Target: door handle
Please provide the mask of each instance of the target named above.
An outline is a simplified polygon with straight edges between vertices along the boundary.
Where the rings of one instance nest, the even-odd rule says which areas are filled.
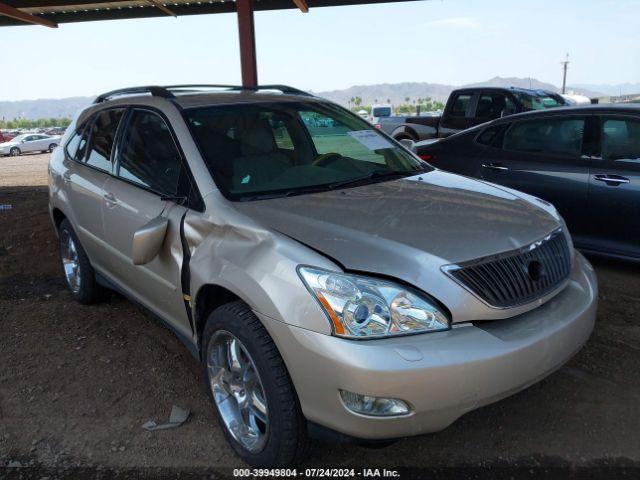
[[[103,197],[106,205],[107,207],[112,208],[116,206],[118,202],[115,196],[111,193],[105,193]]]
[[[510,169],[502,164],[498,164],[490,163],[488,164],[482,164],[482,167],[487,169],[499,171],[507,171]]]
[[[597,174],[593,176],[595,180],[603,182],[610,186],[617,186],[621,184],[626,184],[631,183],[629,179],[625,177],[615,175],[611,176],[604,174]]]

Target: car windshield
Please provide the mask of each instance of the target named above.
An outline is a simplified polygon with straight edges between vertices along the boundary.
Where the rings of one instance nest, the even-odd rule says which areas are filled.
[[[559,107],[567,104],[563,98],[559,96],[542,93],[536,93],[520,92],[514,91],[513,93],[516,98],[521,102],[525,109],[530,110],[538,110]]]
[[[27,137],[27,134],[22,134],[17,136],[10,140],[13,142],[17,142],[21,141]]]
[[[308,102],[287,102],[198,107],[185,110],[185,116],[216,183],[224,195],[229,199],[243,201],[302,194],[336,189],[395,179],[429,170],[429,166],[382,134],[361,118],[335,105],[312,101]]]

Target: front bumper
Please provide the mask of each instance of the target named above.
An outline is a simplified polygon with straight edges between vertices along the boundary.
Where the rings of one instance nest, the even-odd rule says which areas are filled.
[[[364,439],[389,439],[426,433],[442,430],[468,411],[498,400],[525,388],[545,377],[570,359],[587,341],[594,325],[597,303],[597,283],[595,272],[583,256],[576,252],[576,261],[568,284],[564,290],[545,304],[522,315],[508,319],[459,325],[446,332],[367,341],[351,341],[302,329],[259,315],[275,341],[284,359],[298,394],[303,412],[308,420],[349,436]],[[356,414],[346,409],[339,396],[339,389],[368,395],[402,399],[410,404],[412,411],[409,415],[397,417],[372,417]]]

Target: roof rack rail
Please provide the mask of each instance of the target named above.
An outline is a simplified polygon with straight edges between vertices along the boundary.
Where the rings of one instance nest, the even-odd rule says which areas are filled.
[[[159,86],[143,86],[141,87],[133,87],[118,89],[100,95],[95,99],[93,103],[96,104],[106,101],[118,96],[141,94],[147,93],[154,96],[165,98],[174,98],[174,96],[167,88]]]
[[[273,90],[277,90],[285,94],[291,94],[309,96],[313,96],[312,94],[286,85],[275,84],[265,85],[261,85],[254,87],[236,85],[216,84],[185,84],[183,85],[172,85],[164,87],[167,91],[185,89],[187,90],[200,91],[204,89],[224,89],[230,91],[252,91]]]
[[[92,102],[96,104],[104,102],[118,96],[141,94],[146,94],[167,99],[176,98],[172,91],[179,90],[184,90],[198,92],[208,89],[223,89],[229,91],[252,91],[275,90],[280,91],[284,94],[288,94],[301,95],[313,97],[313,94],[285,85],[262,85],[254,87],[248,87],[235,85],[215,84],[183,84],[179,85],[159,86],[152,86],[132,87],[114,90],[100,95]]]

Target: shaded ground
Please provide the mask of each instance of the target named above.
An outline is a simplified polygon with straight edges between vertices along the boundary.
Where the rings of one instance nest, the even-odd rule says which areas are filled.
[[[15,187],[26,179],[14,162],[24,161],[32,176],[31,183],[45,184],[46,156],[28,156],[0,161],[0,204],[12,204],[12,210],[0,210],[0,475],[40,477],[57,469],[58,474],[76,477],[96,471],[72,470],[78,466],[111,468],[111,474],[135,478],[143,467],[148,475],[201,474],[210,468],[243,466],[226,445],[201,385],[198,365],[174,336],[156,324],[115,293],[102,305],[86,307],[75,303],[65,289],[58,263],[56,240],[48,218],[46,187]],[[440,434],[404,440],[384,449],[374,450],[353,446],[317,445],[308,464],[342,467],[443,467],[483,465],[499,469],[504,466],[544,467],[567,466],[573,468],[614,465],[640,466],[640,318],[640,273],[637,266],[594,259],[601,287],[598,321],[592,339],[576,357],[551,377],[512,397],[470,413]],[[151,434],[140,428],[148,419],[166,420],[174,403],[192,409],[192,419],[181,428]],[[16,464],[33,468],[1,468]]]

